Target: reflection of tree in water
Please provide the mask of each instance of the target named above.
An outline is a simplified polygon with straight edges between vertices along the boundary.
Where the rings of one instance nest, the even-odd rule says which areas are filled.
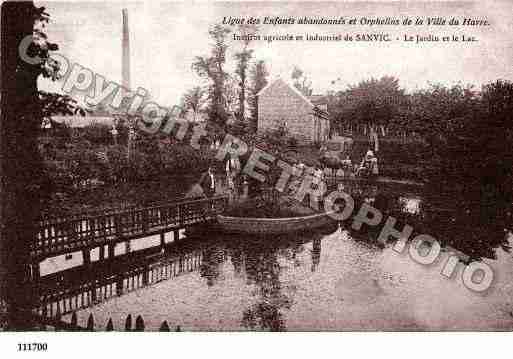
[[[321,252],[321,239],[319,238],[315,238],[312,243],[311,258],[312,262],[311,267],[311,272],[315,272],[320,262]]]
[[[234,272],[238,275],[242,273],[243,266],[244,264],[243,251],[238,247],[231,249],[230,254],[231,262],[233,266],[234,270]]]
[[[284,258],[293,262],[294,267],[298,267],[301,266],[301,262],[298,256],[298,254],[302,253],[304,251],[304,247],[302,243],[298,242],[293,242],[292,244],[291,242],[289,247],[283,248],[278,249],[278,255],[284,257]]]
[[[508,213],[511,209],[510,205],[502,206],[499,202],[488,204],[481,202],[471,203],[464,198],[458,198],[456,205],[454,198],[432,198],[428,196],[424,210],[423,220],[421,224],[425,230],[429,229],[437,239],[463,252],[472,259],[489,258],[496,258],[496,249],[500,247],[506,251],[510,250],[507,238],[507,230],[511,230],[511,217]]]
[[[244,247],[245,257],[245,269],[248,284],[255,284],[257,288],[258,301],[243,312],[242,324],[245,328],[252,329],[261,329],[273,331],[282,331],[286,329],[281,309],[288,309],[292,306],[292,301],[286,294],[282,293],[282,285],[279,278],[281,269],[278,261],[279,249],[277,246],[255,246]]]
[[[356,231],[351,228],[352,218],[346,220],[346,227],[354,239],[368,239],[371,243],[375,243],[388,216],[392,216],[398,219],[394,227],[400,230],[407,224],[413,227],[414,231],[410,238],[422,233],[432,235],[444,246],[449,245],[474,259],[489,258],[496,258],[495,250],[500,247],[507,251],[510,250],[507,240],[507,234],[506,229],[511,229],[511,214],[507,215],[512,207],[502,205],[497,201],[476,201],[472,202],[461,196],[457,197],[452,194],[424,190],[422,194],[422,204],[415,213],[409,213],[405,208],[405,191],[386,187],[378,190],[370,204],[383,213],[383,219],[379,226],[369,226],[364,224],[360,230]],[[355,187],[351,193],[355,201],[354,217],[363,202],[368,202],[370,189]]]
[[[200,268],[200,276],[207,279],[207,286],[213,286],[219,278],[221,271],[221,265],[225,260],[226,254],[223,248],[213,245],[208,247],[203,251],[202,256],[202,262]]]
[[[243,248],[244,266],[246,274],[247,284],[256,284],[258,301],[243,312],[242,326],[249,329],[260,329],[274,331],[285,331],[286,327],[282,312],[283,309],[290,309],[293,303],[290,292],[291,288],[283,285],[280,279],[280,274],[283,268],[279,262],[279,257],[293,263],[294,268],[302,264],[299,254],[305,251],[304,243],[313,240],[313,248],[311,252],[313,272],[320,261],[321,239],[323,235],[319,233],[308,233],[303,236],[296,234],[279,238],[266,239],[260,239],[258,243],[248,244]],[[264,240],[268,242],[262,244]]]

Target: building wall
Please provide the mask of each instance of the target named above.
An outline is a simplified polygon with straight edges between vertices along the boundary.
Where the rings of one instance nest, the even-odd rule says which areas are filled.
[[[277,129],[281,123],[285,125],[291,135],[301,141],[314,141],[314,122],[312,118],[312,106],[290,88],[288,84],[281,80],[277,80],[265,91],[259,96],[258,103],[258,131],[264,131],[268,129]]]

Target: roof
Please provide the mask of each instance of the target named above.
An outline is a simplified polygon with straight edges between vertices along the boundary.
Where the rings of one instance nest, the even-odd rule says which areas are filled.
[[[114,124],[114,117],[94,116],[52,116],[51,120],[58,123],[65,124],[70,127],[75,128],[82,128],[92,124],[104,124],[110,126]]]
[[[324,105],[328,103],[326,96],[318,94],[314,95],[308,96],[308,99],[315,105]]]
[[[258,92],[257,96],[259,96],[265,92],[276,83],[280,81],[286,85],[301,98],[307,103],[313,107],[315,107],[315,105],[304,95],[292,84],[280,77],[279,77],[274,80],[270,82],[263,88]]]
[[[329,113],[323,109],[318,107],[319,106],[315,106],[313,110],[313,114],[324,119],[329,120]]]

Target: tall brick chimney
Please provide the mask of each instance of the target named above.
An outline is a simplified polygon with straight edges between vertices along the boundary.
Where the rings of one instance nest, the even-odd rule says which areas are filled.
[[[129,90],[130,88],[130,50],[129,33],[128,16],[128,12],[127,8],[122,10],[123,26],[122,49],[122,86]]]

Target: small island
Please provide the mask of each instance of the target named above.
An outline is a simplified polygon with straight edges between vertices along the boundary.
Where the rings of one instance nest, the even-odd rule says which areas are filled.
[[[218,215],[218,224],[221,230],[231,233],[241,233],[257,235],[290,233],[311,230],[324,226],[337,224],[328,212],[317,212],[287,196],[260,196],[234,205],[221,215]]]

